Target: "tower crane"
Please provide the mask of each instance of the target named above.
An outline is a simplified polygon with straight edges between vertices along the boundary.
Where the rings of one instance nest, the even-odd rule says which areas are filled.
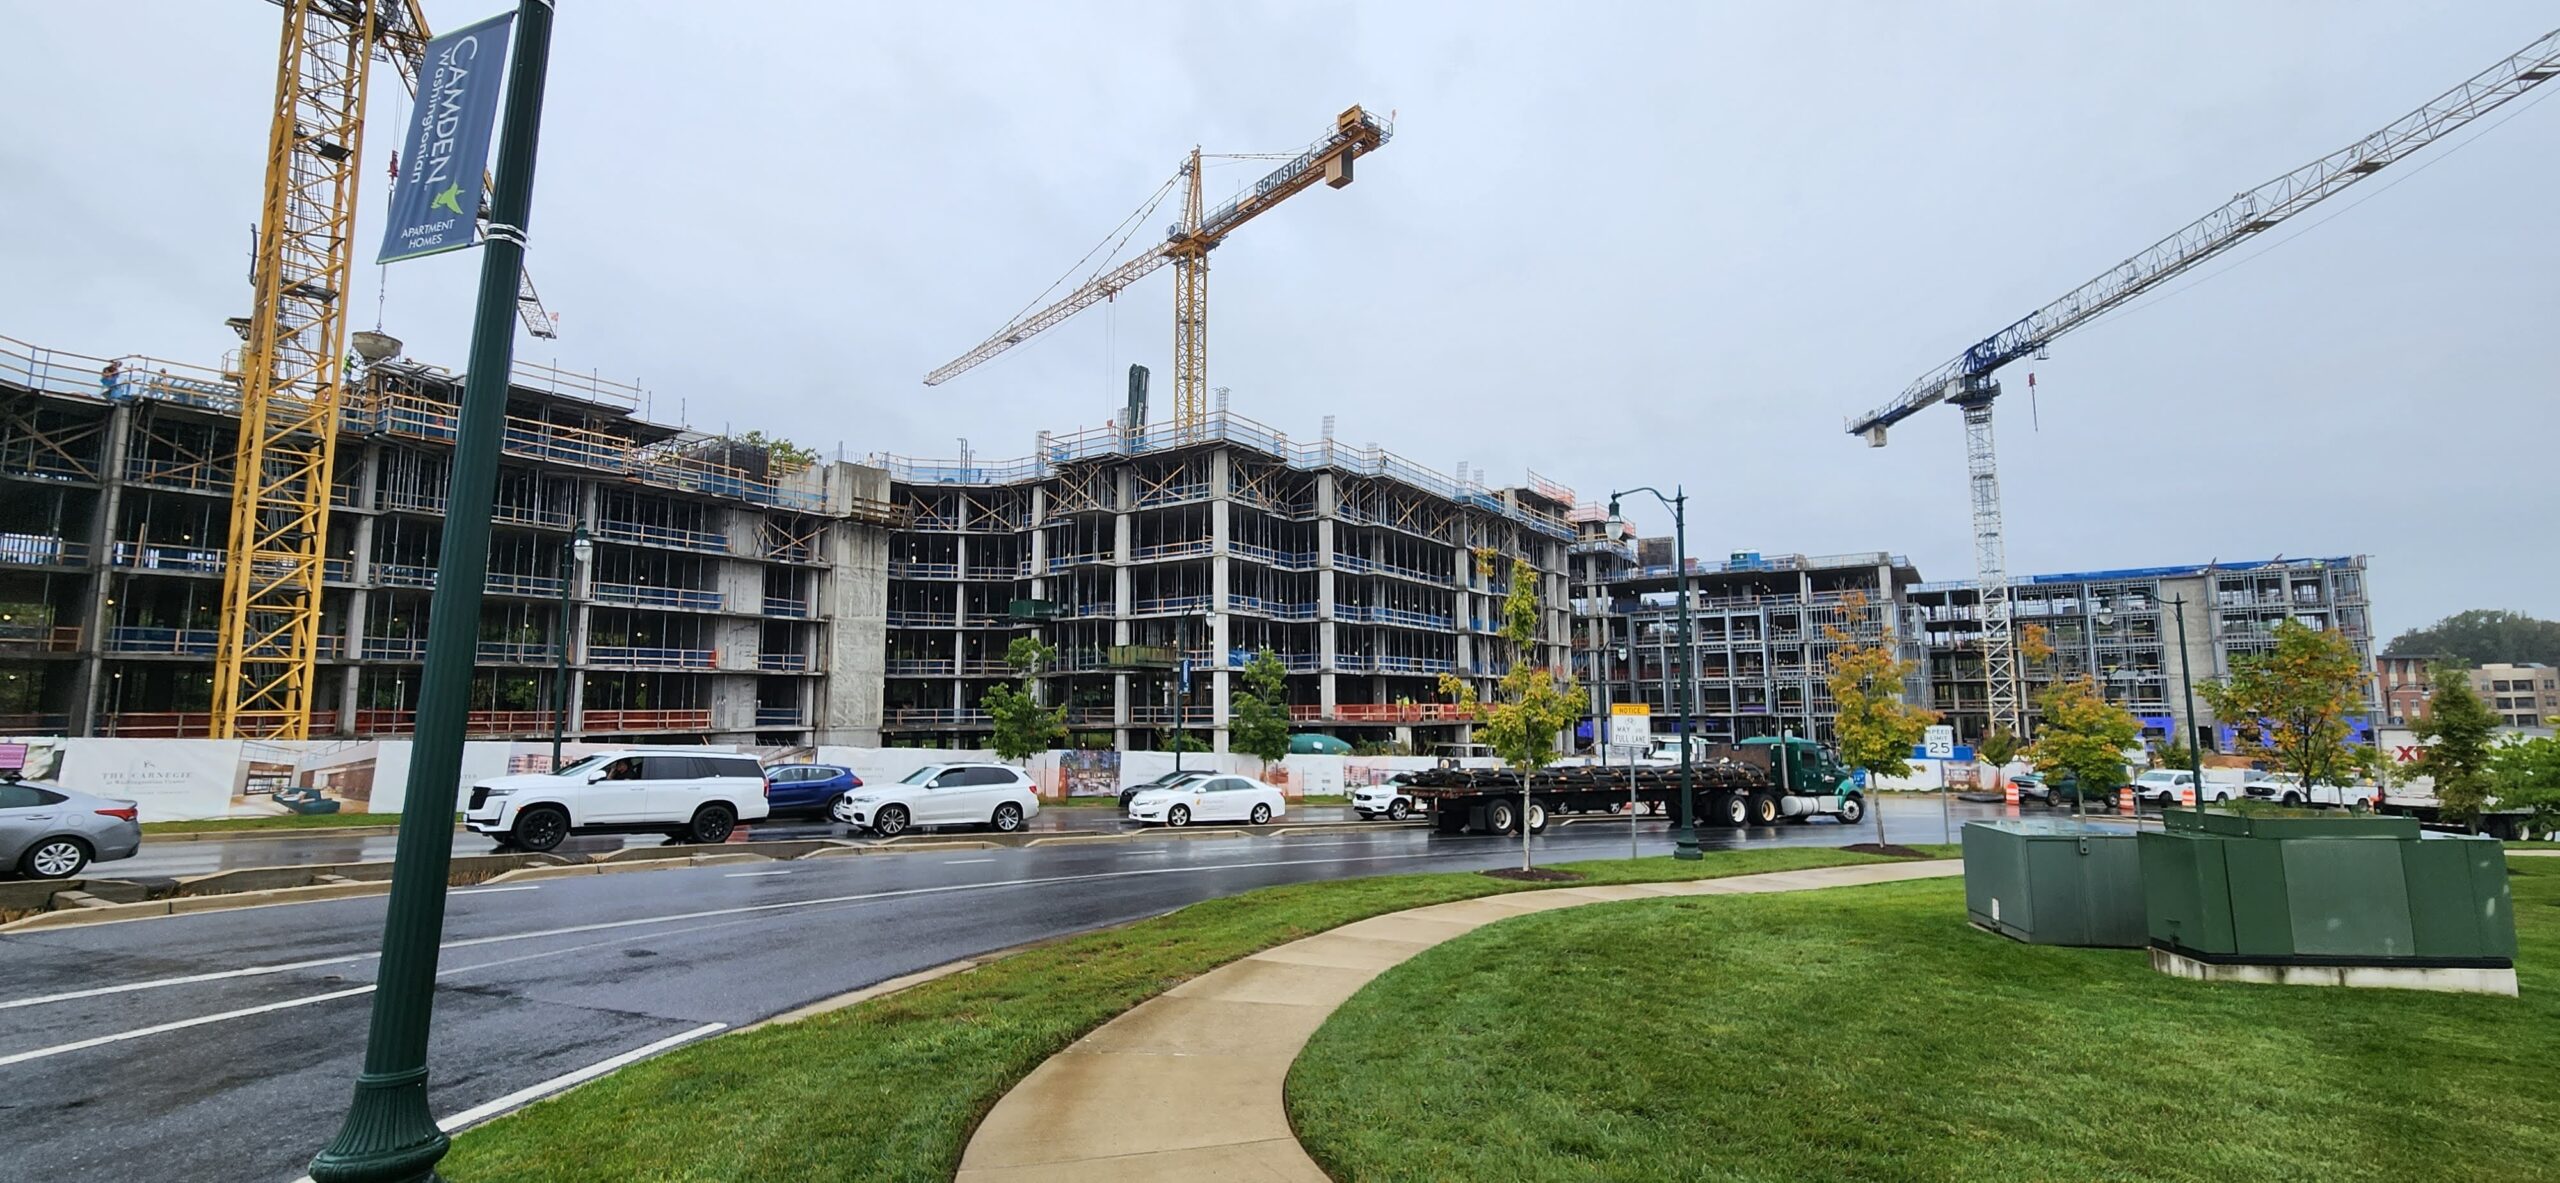
[[[1392,137],[1393,125],[1353,106],[1340,114],[1332,131],[1303,151],[1291,156],[1244,194],[1204,214],[1201,150],[1196,147],[1171,180],[1157,192],[1158,201],[1176,185],[1188,181],[1182,221],[1168,228],[1165,239],[1131,259],[1100,272],[1063,298],[1018,317],[971,350],[925,376],[925,385],[939,385],[1122,290],[1167,263],[1176,265],[1174,422],[1179,430],[1196,430],[1207,420],[1206,379],[1207,352],[1206,283],[1209,253],[1240,226],[1321,180],[1334,189],[1353,183],[1355,158],[1376,150]],[[1132,220],[1147,216],[1144,208]]]
[[[1963,411],[1990,724],[2024,735],[1992,425],[1992,405],[2002,390],[1994,375],[2000,368],[2021,358],[2040,355],[2051,341],[2289,219],[2388,166],[2414,154],[2560,73],[2560,30],[2555,30],[2362,139],[2252,189],[1985,339],[1913,383],[1891,402],[1846,422],[1847,431],[1881,448],[1889,427],[1936,403],[1951,403]]]
[[[212,700],[212,734],[224,738],[305,739],[321,611],[321,589],[346,347],[345,300],[352,268],[359,168],[370,67],[376,60],[389,60],[414,96],[429,32],[417,0],[273,0],[284,12],[252,281],[252,312],[240,322],[240,422]],[[529,331],[542,338],[556,334],[527,277],[519,276],[519,315]]]

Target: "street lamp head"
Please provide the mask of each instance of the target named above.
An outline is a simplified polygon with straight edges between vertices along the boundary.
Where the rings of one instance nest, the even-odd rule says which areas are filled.
[[[1614,495],[1608,503],[1607,514],[1607,528],[1614,535],[1622,529],[1625,523],[1623,519],[1619,500]]]
[[[2101,608],[2095,613],[2093,619],[2100,628],[2111,628],[2114,623],[2115,618],[2111,609]]]
[[[575,560],[582,564],[587,562],[593,557],[594,543],[582,527],[574,536],[571,545],[571,550]]]

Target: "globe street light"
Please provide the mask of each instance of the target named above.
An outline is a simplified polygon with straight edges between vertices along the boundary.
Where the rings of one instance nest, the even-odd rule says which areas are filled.
[[[1624,528],[1619,499],[1628,493],[1647,492],[1672,511],[1675,522],[1675,563],[1679,597],[1680,697],[1680,814],[1674,831],[1676,860],[1698,860],[1702,858],[1695,830],[1693,762],[1689,730],[1695,726],[1694,660],[1690,594],[1685,541],[1685,490],[1677,488],[1669,497],[1649,486],[1613,492],[1609,497],[1608,526],[1613,535]]]

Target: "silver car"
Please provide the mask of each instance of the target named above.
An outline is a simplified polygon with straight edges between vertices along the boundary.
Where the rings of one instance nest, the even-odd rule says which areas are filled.
[[[134,856],[142,839],[136,802],[101,797],[49,783],[22,781],[0,781],[0,868],[41,880],[73,877],[92,861],[118,860]]]

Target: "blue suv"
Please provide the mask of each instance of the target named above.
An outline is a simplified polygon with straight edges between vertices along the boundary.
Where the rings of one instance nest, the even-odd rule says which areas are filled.
[[[765,771],[770,784],[769,805],[772,812],[810,812],[825,817],[839,797],[862,786],[862,780],[847,767],[820,764],[769,765]]]

